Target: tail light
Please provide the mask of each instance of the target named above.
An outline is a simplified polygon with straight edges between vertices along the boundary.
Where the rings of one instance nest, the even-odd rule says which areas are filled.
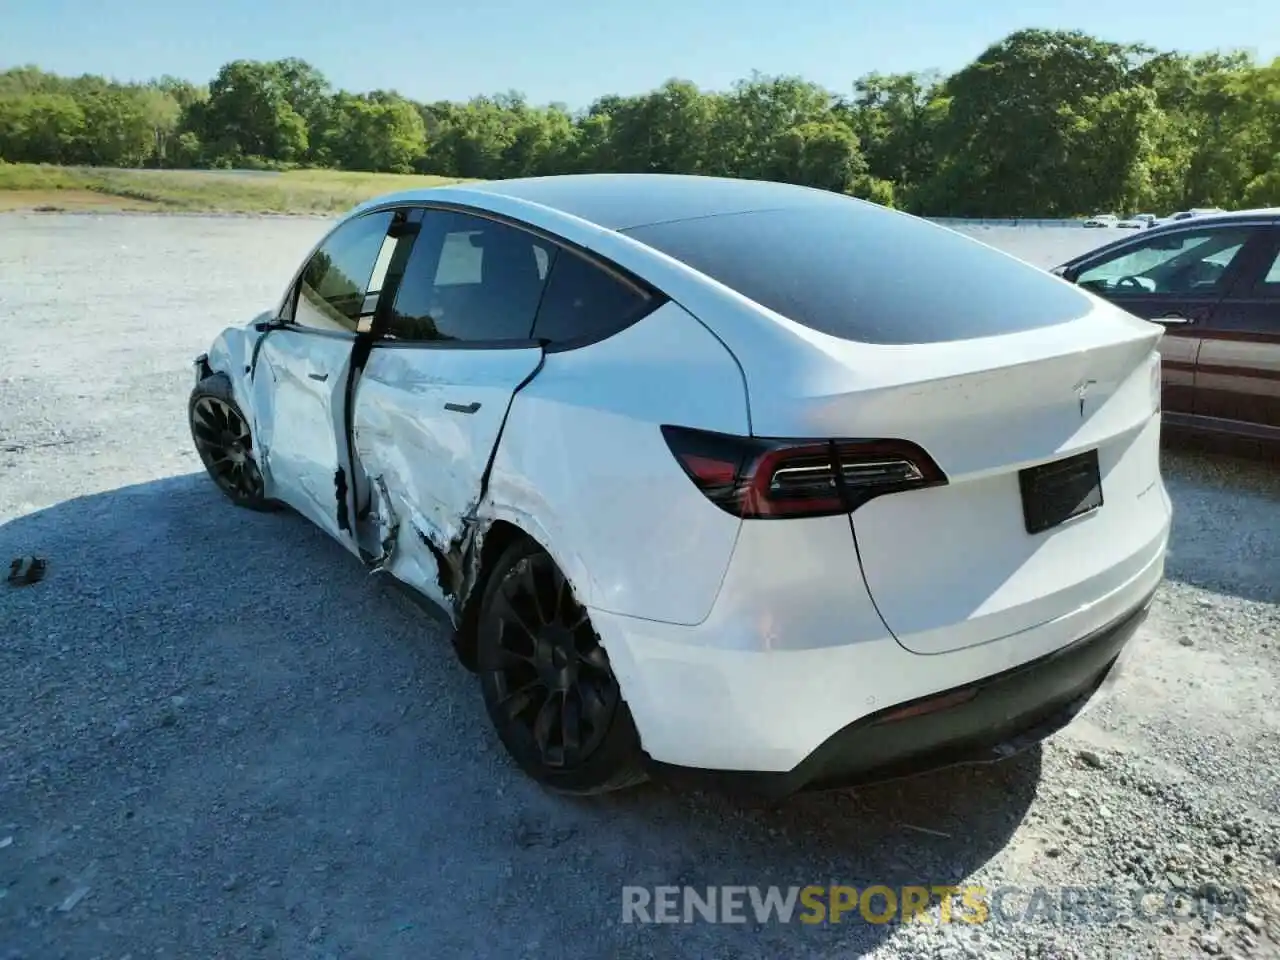
[[[673,426],[662,426],[663,437],[688,476],[706,497],[726,512],[745,518],[813,517],[847,513],[880,495],[947,483],[943,473],[923,449],[909,441],[882,439],[856,440],[783,440],[741,437]]]

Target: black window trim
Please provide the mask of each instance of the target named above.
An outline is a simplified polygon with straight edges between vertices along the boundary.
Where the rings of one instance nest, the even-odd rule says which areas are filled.
[[[547,277],[543,287],[544,294],[558,255],[562,252],[575,255],[619,281],[638,291],[648,299],[647,309],[639,311],[624,324],[610,328],[607,333],[551,343],[537,338],[489,340],[396,341],[378,337],[373,340],[374,348],[450,350],[524,349],[537,346],[549,354],[579,349],[615,336],[651,314],[670,300],[668,296],[646,281],[605,257],[570,240],[511,216],[453,201],[400,201],[379,205],[364,212],[361,216],[399,208],[411,208],[426,211],[453,212],[499,223],[531,235],[551,246],[555,255],[549,258]]]

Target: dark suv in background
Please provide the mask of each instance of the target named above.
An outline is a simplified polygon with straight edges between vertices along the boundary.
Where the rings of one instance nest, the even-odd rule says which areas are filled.
[[[1175,432],[1228,442],[1231,451],[1280,459],[1280,208],[1205,215],[1159,226],[1099,247],[1054,269],[1054,273],[1099,295],[1134,314],[1167,328],[1162,344],[1164,426]]]

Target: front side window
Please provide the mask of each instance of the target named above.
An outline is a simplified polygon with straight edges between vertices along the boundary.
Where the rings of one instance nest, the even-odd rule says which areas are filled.
[[[1184,232],[1152,238],[1115,254],[1081,271],[1075,280],[1078,285],[1110,298],[1162,296],[1214,296],[1221,292],[1223,280],[1252,234],[1251,228],[1227,227]]]
[[[386,249],[388,231],[394,215],[390,210],[363,216],[347,222],[335,229],[311,258],[303,272],[299,282],[293,321],[299,325],[316,329],[351,332],[367,328],[381,284],[381,276],[371,288],[378,266],[384,275],[390,254]]]
[[[508,224],[453,211],[427,211],[405,268],[387,324],[387,337],[394,340],[487,342],[529,339],[543,289],[556,252],[552,244]]]

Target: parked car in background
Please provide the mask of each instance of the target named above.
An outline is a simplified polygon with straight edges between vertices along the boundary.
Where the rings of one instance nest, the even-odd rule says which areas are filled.
[[[1083,225],[1088,228],[1102,228],[1115,227],[1119,222],[1119,218],[1113,214],[1095,214],[1084,221]]]
[[[1148,225],[1146,221],[1135,217],[1129,217],[1116,222],[1115,227],[1122,229],[1146,229]]]
[[[1160,220],[1161,223],[1174,223],[1202,216],[1225,212],[1218,208],[1194,208],[1189,210],[1176,212]]]
[[[1273,451],[1280,440],[1280,208],[1226,213],[1199,212],[1105,245],[1056,268],[1053,272],[1145,319],[1161,324],[1167,331],[1160,345],[1163,362],[1162,406],[1164,424],[1172,429],[1264,443]]]
[[[526,773],[557,790],[589,794],[633,784],[660,766],[701,770],[775,795],[1009,755],[1063,726],[1108,678],[1161,583],[1172,508],[1159,471],[1159,330],[1015,258],[940,225],[835,193],[782,184],[690,176],[580,175],[467,184],[399,193],[365,203],[340,220],[301,265],[271,312],[223,331],[197,363],[188,410],[194,443],[212,479],[234,504],[262,510],[282,501],[313,521],[370,569],[449,615],[459,656],[474,671],[497,738]]]
[[[1140,213],[1132,216],[1128,220],[1139,222],[1143,229],[1151,228],[1161,221],[1156,215],[1147,213]]]

